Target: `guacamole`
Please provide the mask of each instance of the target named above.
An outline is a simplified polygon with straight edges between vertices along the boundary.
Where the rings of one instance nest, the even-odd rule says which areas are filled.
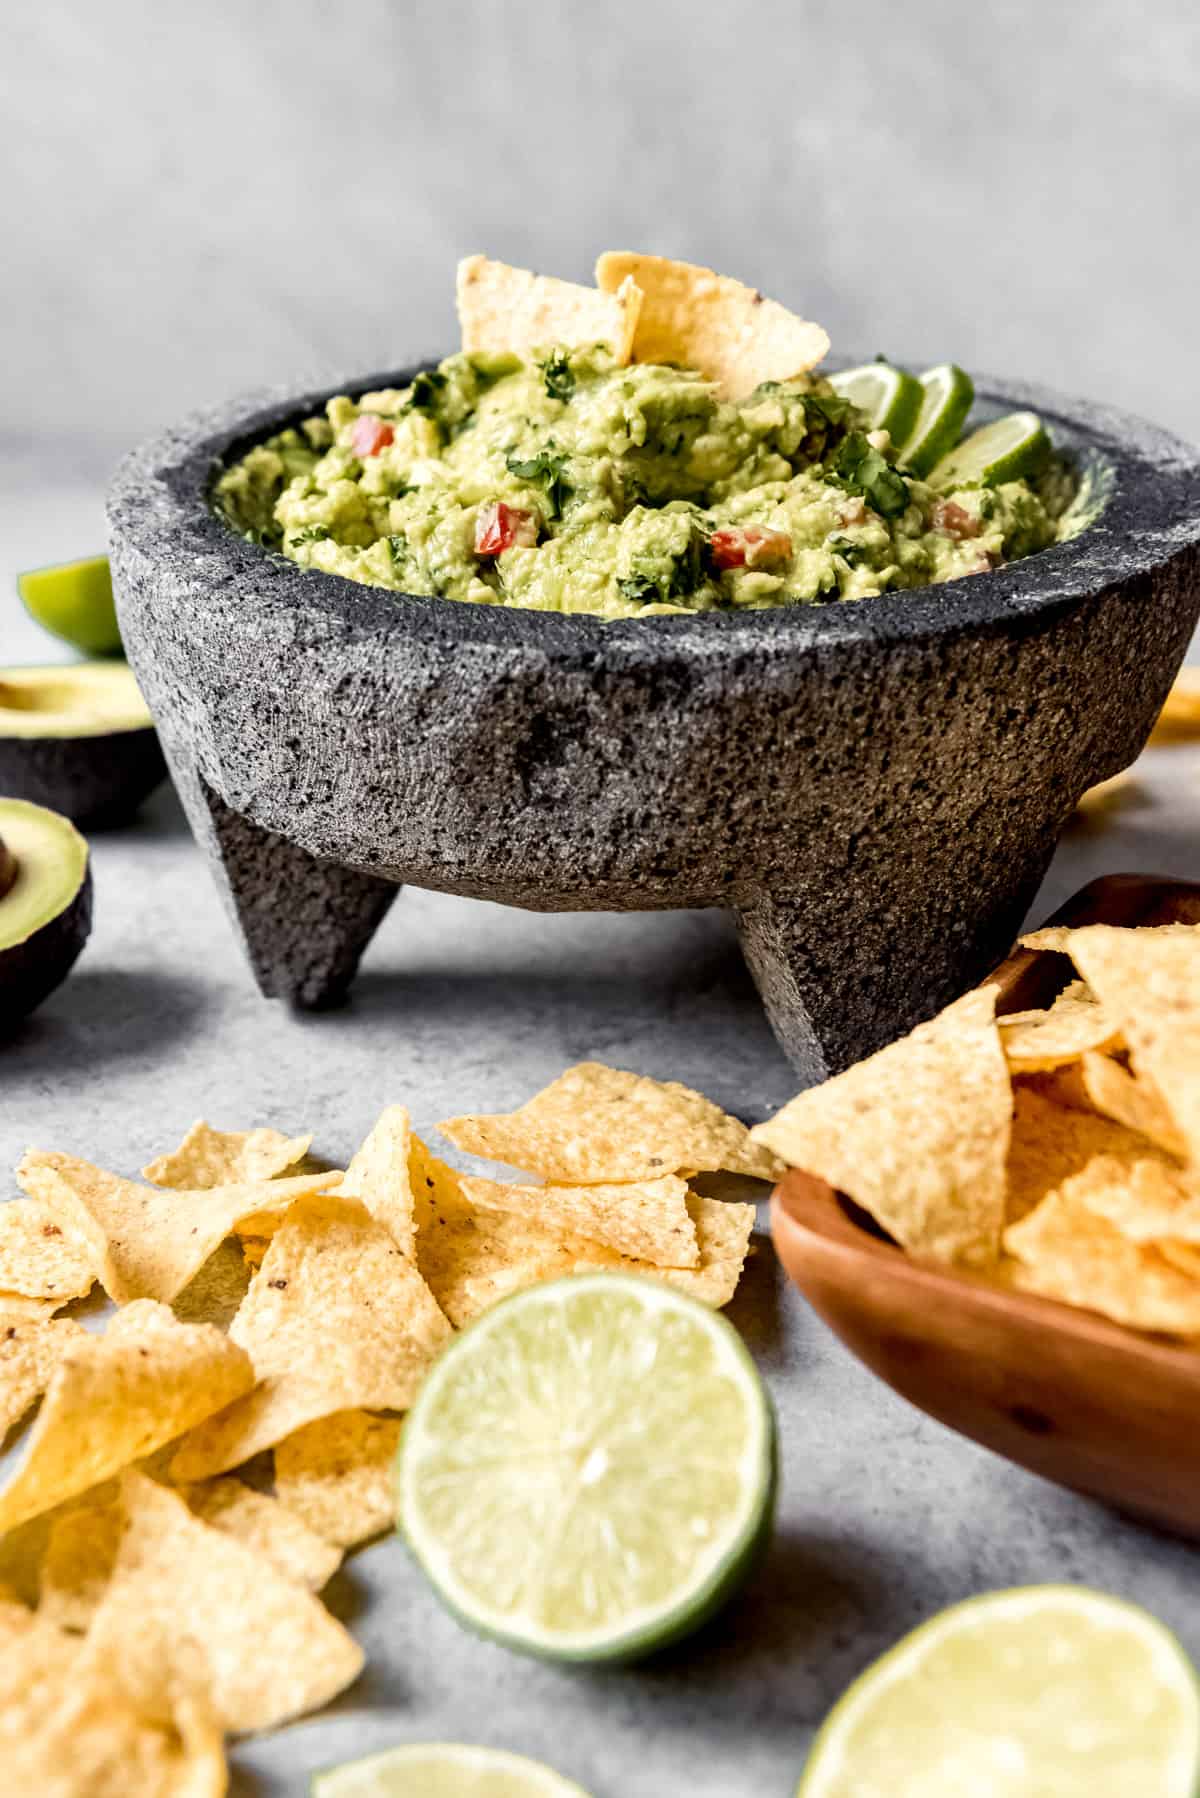
[[[377,587],[482,604],[618,617],[854,600],[974,574],[1044,548],[1063,537],[1076,483],[1067,465],[1052,457],[1035,478],[940,492],[896,464],[889,440],[826,381],[813,375],[765,382],[737,404],[720,399],[712,383],[684,367],[616,364],[607,349],[595,346],[530,355],[455,354],[405,388],[331,399],[324,417],[310,419],[251,450],[216,482],[216,504],[234,529],[304,566]]]

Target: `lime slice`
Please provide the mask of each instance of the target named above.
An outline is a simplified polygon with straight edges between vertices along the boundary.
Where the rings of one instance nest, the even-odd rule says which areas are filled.
[[[832,374],[829,379],[836,392],[846,398],[867,416],[871,429],[887,429],[894,444],[903,443],[913,431],[924,397],[924,391],[919,380],[907,372],[881,360]]]
[[[1141,1608],[1079,1586],[1041,1586],[989,1594],[948,1609],[906,1637],[861,1676],[838,1703],[818,1735],[796,1798],[955,1798],[984,1793],[990,1798],[1195,1798],[1200,1786],[1200,1692],[1195,1671],[1174,1636]]]
[[[17,576],[18,592],[31,616],[43,627],[88,655],[101,656],[123,652],[115,611],[108,557],[97,556],[25,572]]]
[[[706,1619],[739,1585],[768,1531],[774,1498],[774,1423],[767,1395],[741,1339],[726,1320],[650,1277],[594,1273],[527,1288],[493,1309],[452,1342],[431,1370],[405,1425],[397,1462],[398,1524],[442,1600],[471,1628],[546,1658],[582,1662],[635,1659],[687,1633]]]
[[[499,1750],[453,1743],[432,1743],[404,1746],[346,1764],[315,1776],[311,1786],[312,1798],[589,1798],[583,1790],[541,1763]]]
[[[929,370],[920,378],[923,395],[916,421],[909,436],[898,445],[898,461],[918,475],[924,476],[956,443],[974,400],[974,387],[970,377],[956,364],[944,364]]]
[[[1036,475],[1050,452],[1050,441],[1037,414],[1026,410],[1006,415],[976,430],[937,462],[928,476],[930,484],[945,490],[968,485],[993,485]]]

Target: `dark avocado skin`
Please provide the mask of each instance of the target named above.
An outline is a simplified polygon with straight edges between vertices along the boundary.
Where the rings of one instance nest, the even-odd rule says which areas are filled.
[[[66,907],[27,939],[6,949],[0,948],[0,1037],[8,1033],[62,983],[83,949],[91,930],[93,886],[90,859],[80,887]]]
[[[100,735],[33,738],[0,736],[0,792],[55,810],[79,826],[103,827],[124,823],[166,776],[166,766],[155,730],[148,726]]]

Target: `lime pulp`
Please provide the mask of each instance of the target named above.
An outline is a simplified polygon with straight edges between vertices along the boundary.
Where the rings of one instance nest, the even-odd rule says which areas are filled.
[[[999,1798],[1196,1798],[1200,1787],[1200,1686],[1194,1669],[1175,1637],[1141,1608],[1084,1587],[1059,1585],[991,1593],[952,1607],[911,1633],[859,1677],[835,1707],[818,1735],[796,1798],[958,1798],[976,1792]]]
[[[314,1776],[311,1788],[312,1798],[589,1798],[583,1790],[541,1763],[505,1751],[456,1743],[427,1743],[406,1745],[345,1764]]]
[[[904,442],[913,431],[924,397],[924,391],[919,379],[882,360],[834,373],[829,379],[836,392],[846,398],[867,417],[871,429],[887,429],[894,445]]]
[[[451,1343],[431,1371],[406,1422],[396,1469],[398,1527],[441,1599],[471,1628],[546,1659],[586,1662],[637,1659],[688,1633],[706,1619],[741,1584],[769,1530],[774,1498],[774,1425],[769,1400],[742,1341],[727,1320],[651,1278],[595,1273],[530,1287],[495,1307]]]

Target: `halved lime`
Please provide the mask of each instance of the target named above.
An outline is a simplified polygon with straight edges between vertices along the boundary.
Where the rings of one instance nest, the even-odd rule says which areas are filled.
[[[47,630],[93,657],[121,653],[122,645],[115,611],[109,561],[105,555],[88,558],[20,573],[17,577],[18,592],[30,615]]]
[[[1028,410],[1003,416],[975,431],[936,463],[928,477],[929,483],[944,490],[970,485],[995,485],[1036,475],[1050,453],[1050,442],[1038,415]]]
[[[311,1788],[312,1798],[589,1798],[583,1789],[541,1763],[499,1750],[454,1743],[430,1743],[403,1746],[345,1764],[313,1777]]]
[[[884,361],[878,361],[831,374],[831,386],[867,416],[871,429],[887,429],[895,445],[904,442],[910,435],[916,422],[924,396],[922,385],[916,377]]]
[[[841,1699],[818,1734],[796,1798],[963,1798],[970,1793],[1002,1798],[1195,1798],[1200,1788],[1200,1688],[1195,1670],[1175,1637],[1141,1608],[1084,1587],[1051,1585],[991,1593],[950,1608],[910,1634],[865,1672]]]
[[[774,1496],[774,1422],[768,1397],[739,1335],[722,1317],[648,1277],[593,1273],[532,1287],[496,1306],[449,1345],[428,1375],[405,1426],[396,1466],[399,1529],[441,1598],[468,1626],[518,1648],[552,1659],[583,1662],[638,1659],[698,1627],[740,1584],[769,1528]]]
[[[974,387],[970,377],[957,365],[945,364],[928,370],[921,378],[922,398],[916,421],[908,437],[898,445],[898,462],[922,477],[955,445],[974,400]]]

